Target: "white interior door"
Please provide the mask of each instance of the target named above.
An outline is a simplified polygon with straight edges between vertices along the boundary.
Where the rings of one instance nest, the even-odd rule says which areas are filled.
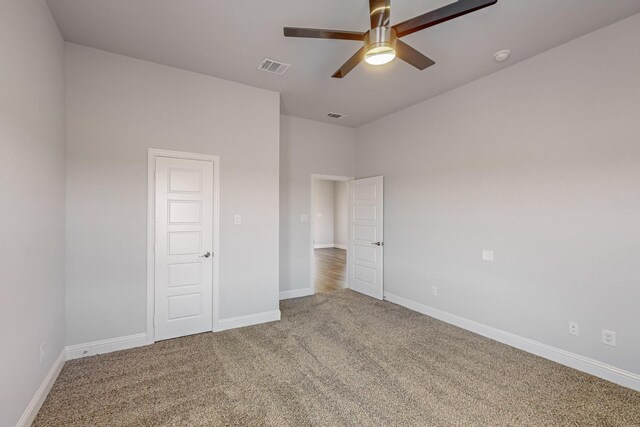
[[[155,339],[160,340],[204,332],[212,330],[213,255],[213,162],[205,161],[157,157],[156,164],[155,250]]]
[[[383,300],[383,176],[369,178],[350,181],[350,240],[348,254],[349,258],[349,285],[351,289],[381,300]]]

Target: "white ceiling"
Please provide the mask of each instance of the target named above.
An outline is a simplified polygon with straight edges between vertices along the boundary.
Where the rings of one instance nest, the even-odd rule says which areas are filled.
[[[436,61],[436,65],[421,72],[398,60],[384,66],[375,67],[363,63],[342,80],[329,77],[360,47],[360,42],[283,38],[282,26],[292,26],[365,31],[369,25],[368,0],[47,0],[66,41],[281,92],[283,113],[295,116],[351,126],[358,126],[503,68],[621,19],[640,12],[640,0],[499,0],[497,5],[408,36],[404,40]],[[391,19],[394,24],[452,2],[448,0],[392,0]],[[257,68],[264,56],[289,63],[292,67],[282,76],[260,72]],[[512,49],[511,59],[502,65],[493,61],[492,54],[502,49]],[[329,111],[343,113],[348,116],[338,121],[326,117]],[[598,52],[594,52],[594,61],[598,61]]]

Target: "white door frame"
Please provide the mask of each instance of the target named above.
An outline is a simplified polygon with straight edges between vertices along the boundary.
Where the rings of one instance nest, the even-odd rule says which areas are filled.
[[[315,252],[314,242],[315,234],[315,215],[313,199],[315,189],[314,184],[316,180],[322,180],[346,182],[354,180],[354,177],[317,174],[311,174],[310,208],[309,214],[310,234],[310,275],[309,279],[310,287],[315,295],[315,264],[314,260]],[[347,246],[349,248],[351,240],[350,223],[348,231],[349,235]],[[349,258],[347,255],[347,265],[346,263],[347,273],[349,270]],[[346,286],[349,287],[349,280],[347,280]]]
[[[208,161],[213,162],[214,181],[213,187],[213,274],[212,293],[213,297],[212,312],[212,331],[219,331],[219,261],[220,257],[219,244],[220,174],[220,156],[149,148],[148,153],[148,196],[147,239],[147,344],[155,343],[155,328],[154,324],[155,306],[155,255],[154,251],[155,243],[155,184],[156,158],[163,157],[191,160]]]

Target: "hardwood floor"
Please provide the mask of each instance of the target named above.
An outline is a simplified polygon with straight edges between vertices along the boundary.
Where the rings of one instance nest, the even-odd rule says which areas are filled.
[[[315,271],[314,284],[316,293],[326,293],[342,289],[346,287],[346,257],[347,251],[342,249],[332,248],[314,249],[314,263]]]

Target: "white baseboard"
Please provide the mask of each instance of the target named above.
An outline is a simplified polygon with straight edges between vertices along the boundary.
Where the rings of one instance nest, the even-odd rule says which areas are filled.
[[[69,346],[66,347],[66,360],[70,360],[90,356],[101,354],[143,346],[149,344],[146,333],[141,333],[128,336],[114,338]]]
[[[301,288],[303,289],[298,289],[283,291],[281,291],[279,295],[280,295],[279,299],[282,300],[290,299],[314,295],[315,292],[313,288]]]
[[[224,319],[219,320],[219,331],[221,331],[238,328],[280,320],[281,316],[280,309],[266,312]]]
[[[38,413],[64,365],[65,361],[65,351],[64,348],[56,359],[47,375],[15,426],[18,427],[27,427],[31,425]]]
[[[572,368],[635,390],[640,392],[640,375],[607,364],[590,358],[560,349],[489,326],[413,301],[385,292],[384,296],[386,300],[453,325],[519,349]]]
[[[338,249],[340,249],[347,250],[347,245],[342,245],[331,243],[329,244],[322,244],[314,245],[314,249],[337,248]]]
[[[128,336],[114,338],[86,343],[68,346],[65,348],[66,352],[66,360],[70,360],[74,359],[102,354],[153,344],[148,340],[147,333],[141,333]],[[219,329],[215,332],[231,329],[280,320],[280,310],[273,311],[219,320]]]
[[[334,244],[332,243],[328,244],[318,244],[314,245],[314,249],[320,249],[329,248],[333,248],[334,246]]]

